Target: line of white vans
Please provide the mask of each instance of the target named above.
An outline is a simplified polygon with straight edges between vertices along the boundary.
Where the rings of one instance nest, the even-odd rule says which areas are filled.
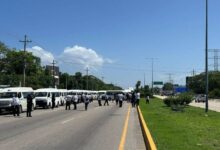
[[[33,100],[32,109],[41,107],[44,108],[50,108],[52,105],[52,96],[54,93],[55,97],[55,106],[58,107],[65,104],[67,95],[77,97],[79,103],[82,102],[82,96],[83,94],[87,96],[88,96],[91,101],[97,99],[98,92],[97,91],[79,90],[68,90],[64,89],[46,88],[38,89],[34,91],[31,87],[10,87],[12,88],[8,88],[2,89],[0,91],[0,112],[4,110],[11,110],[11,106],[13,95],[18,99],[20,100],[20,112],[26,111],[27,109],[27,95],[29,94],[33,95],[34,99]]]

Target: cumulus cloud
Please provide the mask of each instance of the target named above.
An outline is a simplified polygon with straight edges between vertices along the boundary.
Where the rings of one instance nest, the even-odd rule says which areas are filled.
[[[34,46],[31,48],[27,48],[27,51],[32,52],[33,55],[39,57],[41,60],[41,65],[47,65],[51,63],[52,61],[53,63],[54,58],[53,54],[49,52],[38,46]]]
[[[102,66],[103,66],[104,63],[113,63],[113,61],[112,60],[107,58],[103,58],[101,55],[97,54],[95,50],[80,46],[76,45],[72,47],[66,47],[60,57],[60,59],[64,62],[82,66],[84,68],[88,67],[91,68],[96,69]]]

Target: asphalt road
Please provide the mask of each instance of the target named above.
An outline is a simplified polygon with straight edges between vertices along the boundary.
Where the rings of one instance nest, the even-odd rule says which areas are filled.
[[[97,102],[92,102],[86,112],[84,109],[84,104],[78,104],[78,110],[64,110],[64,106],[53,110],[47,110],[41,109],[33,111],[31,118],[26,118],[24,113],[19,117],[14,117],[10,114],[0,116],[0,150],[64,150],[118,150],[120,144],[125,122],[129,109],[129,104],[125,103],[121,109],[113,103],[110,102],[110,106],[106,106],[98,107]],[[127,133],[125,137],[124,149],[129,150],[141,150],[145,148],[135,108],[131,108],[130,111]]]

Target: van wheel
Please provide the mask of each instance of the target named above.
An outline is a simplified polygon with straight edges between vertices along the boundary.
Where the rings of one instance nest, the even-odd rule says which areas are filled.
[[[59,102],[58,102],[56,107],[58,108],[59,106]]]

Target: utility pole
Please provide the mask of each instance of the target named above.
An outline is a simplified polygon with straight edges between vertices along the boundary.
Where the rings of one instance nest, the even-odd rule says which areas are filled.
[[[24,60],[23,64],[24,62],[23,67],[23,87],[25,87],[25,83],[26,69],[26,49],[27,43],[33,42],[32,41],[27,39],[27,35],[25,35],[24,38],[23,42],[22,40],[18,41],[24,43]]]
[[[216,48],[214,51],[214,71],[218,71],[218,58],[219,60],[218,55],[218,50]]]
[[[67,86],[68,80],[66,75],[66,77],[66,88],[67,90]]]
[[[206,27],[205,32],[205,69],[206,79],[205,77],[206,89],[205,87],[206,91],[206,101],[205,108],[205,112],[208,112],[208,90],[209,92],[208,85],[208,0],[206,0],[206,18],[205,25],[206,23],[205,27],[206,25],[205,29]]]
[[[207,59],[213,59],[214,61],[214,71],[218,71],[218,65],[219,67],[218,62],[219,58],[220,59],[218,55],[218,54],[220,50],[220,49],[210,49],[207,51],[215,53],[214,54],[214,56],[210,58]]]
[[[168,73],[168,82],[172,84],[173,84],[172,76],[173,74],[172,73]]]
[[[192,75],[194,77],[196,73],[194,69],[193,68]]]
[[[87,83],[86,88],[88,91],[88,74],[89,70],[87,66],[86,72],[87,76]]]
[[[145,59],[150,59],[151,60],[151,64],[152,76],[152,86],[151,84],[152,88],[151,86],[152,93],[153,95],[154,90],[153,92],[154,79],[154,60],[158,58],[147,58]]]
[[[55,89],[55,65],[56,63],[54,59],[52,63],[53,66],[52,67],[53,79],[53,86]]]

